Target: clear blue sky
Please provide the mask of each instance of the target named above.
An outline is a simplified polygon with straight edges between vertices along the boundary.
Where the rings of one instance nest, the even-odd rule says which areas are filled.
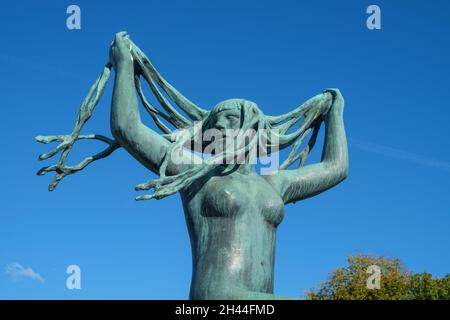
[[[108,58],[108,48],[116,31],[127,30],[164,76],[190,99],[207,108],[226,98],[241,97],[256,101],[266,114],[285,113],[327,87],[339,87],[346,98],[345,121],[350,144],[350,174],[348,180],[328,192],[286,208],[286,216],[278,231],[276,259],[275,293],[298,296],[343,264],[347,256],[358,253],[376,254],[400,258],[412,272],[428,271],[439,277],[450,272],[450,164],[449,131],[450,105],[448,97],[450,81],[450,2],[446,1],[203,1],[75,1],[81,8],[83,29],[70,31],[65,25],[67,1],[17,1],[2,2],[0,12],[1,41],[0,60],[1,138],[0,233],[0,298],[107,298],[184,299],[188,297],[191,273],[190,245],[179,196],[175,196],[159,201],[134,202],[134,186],[153,176],[122,150],[63,181],[53,194],[46,191],[51,176],[39,177],[34,174],[41,166],[53,163],[57,158],[39,164],[36,157],[52,147],[34,142],[35,135],[70,133],[79,105]],[[110,85],[84,132],[109,134]],[[82,271],[82,290],[70,291],[65,288],[66,266],[78,264]],[[382,30],[372,32],[366,28],[366,7],[378,3],[382,12]],[[22,277],[14,280],[4,269],[13,262],[32,269],[46,281]],[[104,146],[93,142],[80,143],[73,155],[73,162]],[[318,146],[312,160],[317,160],[321,150]]]

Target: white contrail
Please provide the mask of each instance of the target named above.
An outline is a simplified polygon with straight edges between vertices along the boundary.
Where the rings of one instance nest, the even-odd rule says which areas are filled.
[[[377,144],[365,141],[354,139],[349,139],[349,145],[368,152],[375,153],[404,160],[421,165],[432,167],[446,171],[450,174],[450,163],[445,161],[404,151],[399,149]]]

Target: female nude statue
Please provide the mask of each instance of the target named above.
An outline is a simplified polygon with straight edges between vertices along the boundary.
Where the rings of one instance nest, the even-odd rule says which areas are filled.
[[[131,41],[125,31],[117,34],[110,50],[110,62],[106,67],[115,69],[115,78],[111,109],[111,130],[115,140],[96,135],[87,136],[79,135],[37,137],[39,142],[63,141],[62,146],[54,152],[42,155],[40,159],[45,159],[62,150],[64,159],[75,140],[92,138],[101,140],[109,144],[109,148],[75,167],[64,166],[62,161],[59,165],[42,168],[38,174],[56,170],[57,176],[50,190],[66,175],[80,170],[90,162],[107,155],[120,146],[151,171],[159,175],[159,179],[136,186],[137,190],[155,188],[154,194],[141,196],[137,199],[162,198],[178,192],[181,197],[192,247],[193,265],[190,299],[287,299],[273,294],[274,278],[275,235],[277,227],[283,219],[285,205],[314,196],[334,186],[346,178],[348,170],[347,146],[343,120],[344,101],[338,89],[329,89],[309,100],[305,104],[285,115],[274,117],[264,115],[255,103],[241,99],[232,99],[221,102],[210,111],[199,108],[185,98],[162,78],[142,53]],[[203,121],[202,130],[214,128],[219,130],[248,128],[277,130],[280,149],[292,146],[297,151],[306,133],[314,135],[299,157],[291,152],[287,162],[275,174],[261,175],[256,172],[254,163],[216,164],[212,162],[205,164],[176,163],[170,155],[177,143],[166,137],[171,132],[156,116],[162,117],[178,129],[192,127],[192,122],[186,122],[184,116],[171,107],[166,97],[158,93],[157,84],[195,121]],[[321,122],[325,123],[325,137],[321,162],[303,166],[304,159],[314,143]],[[157,98],[169,115],[164,115],[144,98],[138,79],[141,74],[148,81]],[[161,134],[144,125],[141,120],[136,92],[136,87],[146,109],[150,113],[158,126],[166,134]],[[297,160],[302,160],[299,168],[290,170],[285,168]],[[96,91],[84,105],[95,104]],[[303,123],[298,130],[288,133],[301,119]],[[86,117],[79,116],[77,123],[84,123],[92,111]],[[186,150],[182,150],[182,155],[192,157]],[[213,152],[213,158],[222,156]],[[101,77],[97,84],[105,81]]]

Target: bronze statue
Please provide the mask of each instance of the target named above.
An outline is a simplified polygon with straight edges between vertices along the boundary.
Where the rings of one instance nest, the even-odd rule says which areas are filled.
[[[84,168],[91,162],[109,155],[117,148],[122,147],[145,167],[159,175],[159,179],[136,186],[137,190],[155,189],[153,194],[137,196],[138,200],[155,198],[160,199],[178,192],[182,200],[191,242],[193,259],[193,272],[190,294],[190,299],[288,299],[273,294],[275,237],[277,227],[283,219],[285,205],[314,196],[336,185],[347,177],[348,167],[347,145],[343,120],[344,101],[338,89],[330,89],[314,97],[290,112],[279,116],[265,116],[255,103],[242,99],[231,99],[219,103],[210,111],[200,108],[183,96],[162,77],[142,52],[130,39],[125,31],[116,35],[110,50],[110,60],[81,107],[74,130],[70,135],[37,136],[37,141],[45,143],[60,141],[58,148],[40,156],[41,161],[62,152],[58,164],[42,168],[37,174],[55,171],[56,175],[48,190],[53,190],[61,179]],[[212,128],[222,132],[226,130],[242,130],[267,131],[266,148],[260,147],[259,135],[254,135],[230,151],[226,146],[212,151],[208,159],[198,159],[199,155],[186,149],[186,145],[196,145],[195,150],[205,150],[205,143],[196,141],[196,134],[191,134],[197,122],[202,132]],[[111,129],[114,139],[98,135],[81,135],[80,131],[91,115],[102,93],[112,68],[115,72],[115,78],[111,109]],[[255,163],[226,161],[239,157],[247,159],[251,150],[264,150],[266,155],[288,147],[292,150],[277,172],[264,175],[256,173]],[[66,166],[65,161],[75,141],[80,139],[96,139],[104,142],[109,146],[99,154],[87,158],[75,166]],[[314,144],[322,122],[325,124],[325,138],[321,163],[303,165]],[[144,125],[141,120],[136,91],[143,104],[162,134]],[[146,80],[163,110],[156,108],[145,98],[140,83],[141,76]],[[183,130],[189,134],[174,139],[176,130]],[[186,161],[174,161],[175,150]],[[169,98],[188,116],[184,116],[170,103]],[[298,168],[287,169],[298,161]],[[303,143],[309,135],[309,140],[301,150]]]

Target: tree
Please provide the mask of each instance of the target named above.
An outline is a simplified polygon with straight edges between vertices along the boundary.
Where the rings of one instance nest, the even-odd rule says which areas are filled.
[[[318,288],[313,288],[308,292],[306,292],[306,298],[312,300],[390,300],[423,299],[427,300],[436,299],[450,299],[450,274],[443,278],[433,278],[430,273],[412,274],[407,271],[399,259],[389,259],[382,256],[357,255],[347,258],[349,265],[343,268],[339,268],[330,274],[329,278],[324,283],[319,283]],[[367,284],[371,274],[366,272],[370,266],[375,266],[379,267],[380,273],[380,285],[378,289],[371,288]]]
[[[409,290],[407,298],[411,299],[422,300],[450,300],[450,275],[447,275],[443,278],[433,278],[430,273],[422,273],[420,274],[415,274],[410,276]]]

